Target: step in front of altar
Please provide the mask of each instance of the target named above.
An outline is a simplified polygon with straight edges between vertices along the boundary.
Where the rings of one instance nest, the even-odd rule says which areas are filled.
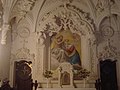
[[[84,82],[83,80],[80,80],[80,81],[74,81],[74,87],[77,90],[81,89],[81,90],[94,90],[95,87],[95,81],[94,80],[88,81],[87,82]],[[44,82],[40,82],[38,86],[42,90],[41,88],[51,88],[51,90],[54,90],[54,88],[58,88],[58,90],[59,90],[59,88],[60,88],[60,90],[62,90],[62,88],[60,88],[60,86],[58,85],[58,81],[52,81],[51,83],[49,83],[48,87],[47,87],[47,83],[45,81]],[[71,87],[65,87],[65,86],[63,88],[71,88]],[[89,89],[87,89],[88,87]],[[72,88],[73,89],[73,88]],[[64,90],[64,89],[63,90]]]
[[[97,90],[94,88],[39,88],[36,90]]]

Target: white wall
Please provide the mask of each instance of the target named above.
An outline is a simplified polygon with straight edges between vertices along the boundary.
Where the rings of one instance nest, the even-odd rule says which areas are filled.
[[[55,0],[57,1],[51,0],[38,0],[34,7],[32,11],[27,14],[28,15],[16,25],[14,29],[12,29],[12,33],[13,37],[12,45],[11,47],[11,41],[10,32],[8,33],[8,37],[7,44],[5,45],[1,45],[0,43],[0,79],[3,78],[9,77],[9,68],[11,64],[10,61],[10,56],[15,55],[20,51],[18,50],[24,47],[27,48],[30,52],[30,54],[35,54],[35,62],[37,62],[36,70],[38,70],[43,66],[38,66],[43,64],[41,60],[41,56],[38,57],[40,58],[37,58],[37,55],[42,55],[44,54],[38,54],[38,51],[41,53],[38,49],[42,49],[37,47],[40,45],[37,46],[37,41],[38,39],[36,30],[39,32],[43,28],[38,28],[40,23],[41,25],[42,23],[38,21],[41,20],[44,16],[46,14],[45,19],[48,17],[46,13],[47,13],[50,11],[55,13],[52,14],[57,14],[54,11],[55,8],[64,3],[64,0]],[[92,57],[93,61],[92,60],[92,64],[98,64],[96,63],[99,58],[101,58],[101,56],[99,56],[100,52],[104,53],[104,47],[108,45],[107,44],[106,37],[105,37],[101,35],[107,32],[102,31],[104,32],[102,33],[101,28],[105,26],[108,21],[109,20],[105,20],[104,22],[104,19],[109,13],[107,5],[108,5],[108,2],[103,0],[101,0],[99,1],[103,3],[99,7],[99,3],[97,6],[97,1],[95,0],[73,0],[73,3],[70,5],[74,5],[81,10],[85,11],[86,13],[90,13],[90,17],[94,22],[96,28],[94,29],[96,30],[94,33],[97,39],[95,43],[96,44],[98,44],[97,50],[96,48],[92,48],[92,52],[94,55],[95,56],[90,56],[91,54],[86,56],[86,52],[88,51],[83,51],[88,49],[83,45],[82,47],[83,57],[84,55],[85,59],[89,59],[88,58],[87,56]],[[119,1],[116,0],[116,4],[114,5],[113,10],[111,13],[115,13],[118,14],[118,18],[113,22],[114,32],[113,30],[114,34],[111,38],[110,36],[111,41],[111,45],[115,47],[116,48],[115,52],[117,52],[117,67],[118,83],[120,88],[120,68],[120,55],[119,57],[120,47],[120,15],[119,10],[120,8],[115,6],[119,5]],[[1,31],[0,33],[0,39],[1,37]],[[98,31],[100,33],[97,35]],[[28,35],[27,37],[23,35]],[[86,65],[86,63],[84,60],[85,64],[83,65]],[[26,29],[27,28],[25,31],[22,29]],[[42,2],[47,1],[44,3]],[[21,32],[22,30],[23,30],[23,32]],[[89,66],[86,67],[89,68]],[[41,5],[44,4],[43,6]],[[93,65],[96,66],[98,65]],[[102,26],[101,24],[102,22]],[[85,28],[84,30],[86,30]],[[13,69],[12,67],[11,69]],[[39,72],[41,71],[37,71]],[[100,11],[101,10],[103,11]],[[118,22],[115,22],[116,21]],[[43,24],[44,26],[44,23]],[[12,47],[12,50],[11,48]],[[12,54],[11,53],[12,51]],[[40,63],[42,64],[39,64]]]

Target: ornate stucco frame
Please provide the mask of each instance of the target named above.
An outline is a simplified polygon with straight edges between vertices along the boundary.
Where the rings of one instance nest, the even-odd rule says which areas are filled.
[[[54,22],[55,23],[52,16],[56,15],[57,16],[59,12],[59,16],[60,14],[60,12],[63,11],[64,13],[64,11],[69,14],[70,13],[77,15],[73,17],[75,20],[75,17],[79,20],[74,23],[74,24],[79,25],[77,29],[77,30],[70,29],[72,33],[73,32],[79,34],[81,38],[81,45],[82,63],[82,67],[85,68],[91,72],[91,78],[95,78],[93,79],[97,78],[95,77],[97,73],[96,66],[97,61],[95,61],[97,57],[96,56],[96,46],[97,46],[95,42],[96,38],[95,37],[94,31],[95,31],[94,23],[93,23],[91,18],[89,17],[88,13],[81,10],[73,5],[67,4],[65,5],[67,6],[61,5],[53,10],[52,10],[45,12],[42,18],[40,14],[39,17],[39,19],[37,23],[37,26],[36,31],[38,36],[37,49],[37,61],[39,61],[37,67],[38,65],[37,69],[41,72],[36,72],[36,76],[37,80],[42,81],[40,82],[44,81],[43,75],[42,74],[46,69],[50,69],[50,43],[46,43],[46,41],[48,42],[53,32],[59,32],[61,29],[62,28],[58,26],[54,26]],[[49,22],[52,25],[48,25],[51,27],[49,28],[46,27]],[[53,28],[57,29],[55,30],[57,31],[52,31]],[[46,50],[46,45],[48,46]],[[39,77],[37,76],[38,74],[39,76]],[[65,30],[65,27],[64,28]]]

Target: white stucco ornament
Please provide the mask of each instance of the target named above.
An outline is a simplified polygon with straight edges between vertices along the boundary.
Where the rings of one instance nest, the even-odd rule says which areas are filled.
[[[30,32],[28,28],[21,28],[23,29],[19,29],[18,32],[19,36],[22,38],[28,38],[30,34]]]
[[[10,25],[6,23],[4,25],[3,23],[2,30],[2,35],[1,40],[1,44],[4,44],[2,45],[6,44],[7,34],[7,33],[10,29]]]
[[[45,33],[44,33],[40,31],[41,32],[37,32],[38,39],[37,42],[41,45],[43,45],[46,37]]]

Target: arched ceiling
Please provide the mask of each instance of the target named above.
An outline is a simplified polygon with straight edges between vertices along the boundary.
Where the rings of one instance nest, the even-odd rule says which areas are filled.
[[[101,15],[96,12],[99,11],[100,11],[101,14],[103,10],[104,12],[104,10],[108,5],[109,1],[113,2],[111,3],[115,3],[117,4],[116,6],[118,5],[119,1],[120,0],[1,0],[0,2],[0,11],[2,8],[1,6],[3,6],[3,7],[6,12],[5,14],[7,14],[5,18],[8,18],[9,16],[9,20],[10,20],[15,17],[17,17],[17,21],[18,21],[25,17],[27,13],[31,11],[33,8],[35,11],[34,6],[40,9],[39,12],[43,11],[41,10],[45,11],[47,7],[49,10],[52,4],[54,7],[54,2],[57,6],[57,4],[62,2],[63,3],[71,3],[71,1],[73,5],[75,4],[76,6],[80,8],[84,8],[84,11],[88,11],[94,19],[95,17],[96,19],[96,15]],[[1,5],[1,1],[2,1],[3,5]],[[36,4],[38,3],[43,3],[41,4]],[[33,13],[34,15],[34,10]]]
[[[41,17],[46,13],[53,10],[55,8],[59,5],[62,4],[66,3],[70,3],[71,5],[75,6],[79,9],[81,9],[85,12],[89,14],[90,18],[92,18],[94,22],[96,25],[96,27],[99,27],[99,25],[103,18],[108,15],[109,12],[107,10],[109,9],[109,5],[111,2],[111,7],[114,8],[114,13],[117,12],[120,16],[119,12],[120,14],[119,10],[118,12],[120,6],[118,6],[120,2],[119,0],[0,0],[0,10],[2,10],[2,6],[3,6],[4,12],[3,19],[3,23],[10,23],[13,18],[17,21],[15,22],[18,23],[22,20],[26,19],[27,21],[31,23],[32,21],[32,27],[35,27],[32,29],[35,29],[37,22],[38,19],[41,13]],[[27,20],[28,19],[30,20]]]

